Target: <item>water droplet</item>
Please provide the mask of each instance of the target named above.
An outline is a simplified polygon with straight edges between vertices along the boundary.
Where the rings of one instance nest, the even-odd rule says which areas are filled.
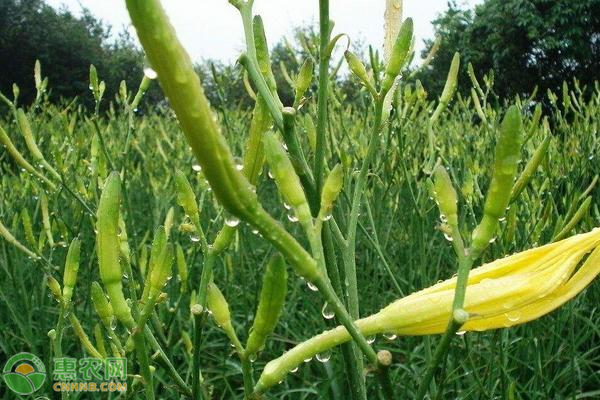
[[[318,290],[317,286],[312,283],[313,282],[307,281],[307,285],[310,290],[314,292],[318,291]]]
[[[117,325],[116,319],[113,317],[110,322],[110,328],[111,330],[115,330]]]
[[[394,333],[390,332],[388,333],[384,333],[383,336],[386,340],[391,341],[395,340],[397,337],[398,336]]]
[[[372,336],[367,336],[366,339],[368,344],[373,344],[375,341],[376,337],[374,335]]]
[[[328,221],[332,218],[332,214],[327,214],[329,215],[326,215],[322,217],[321,218],[322,221]]]
[[[495,242],[497,238],[496,237],[492,237],[489,241],[490,244]]]
[[[309,357],[309,358],[302,360],[306,363],[307,363],[311,361],[312,359],[312,357]]]
[[[194,242],[199,242],[200,240],[199,236],[193,235],[191,235],[190,238],[191,241]]]
[[[255,362],[257,358],[257,354],[255,353],[254,353],[250,355],[249,356],[248,358],[251,363],[254,363]]]
[[[521,317],[521,312],[519,311],[512,311],[505,314],[505,315],[508,320],[512,322],[517,322]]]
[[[457,330],[456,335],[461,336],[462,336],[467,332],[463,330],[464,331],[458,331]]]
[[[444,236],[447,241],[451,242],[453,241],[453,237],[447,233],[445,232],[444,231]]]
[[[236,170],[241,171],[242,171],[244,167],[243,166],[242,164],[236,164]]]
[[[325,351],[316,355],[316,359],[320,362],[324,363],[329,361],[331,357],[331,351],[327,350],[328,351]]]
[[[285,209],[287,210],[291,210],[292,208],[291,206],[284,202],[284,204],[283,204]]]
[[[297,366],[289,371],[292,373],[294,373],[298,371],[299,370],[299,366]]]
[[[287,217],[290,222],[298,222],[298,219],[296,215],[292,214],[288,214]]]
[[[448,218],[444,214],[440,214],[439,218],[442,223],[446,223],[448,222]]]
[[[258,235],[259,233],[258,229],[252,229],[251,231],[254,235]]]
[[[145,66],[143,70],[144,74],[148,79],[152,79],[152,80],[157,78],[157,74],[155,70],[148,66]]]
[[[201,172],[202,168],[200,165],[196,164],[192,166],[193,171],[197,172]]]
[[[234,217],[230,217],[232,218],[228,218],[225,220],[225,224],[230,227],[235,227],[239,225],[240,221],[240,220]]]
[[[322,308],[322,315],[325,319],[329,320],[333,318],[335,314],[334,311],[327,301],[325,302]]]
[[[274,176],[270,170],[268,173],[268,177],[271,179],[274,179]]]

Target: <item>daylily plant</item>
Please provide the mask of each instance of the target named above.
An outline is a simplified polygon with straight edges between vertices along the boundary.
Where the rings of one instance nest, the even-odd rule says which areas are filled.
[[[590,232],[573,236],[564,240],[511,255],[473,269],[469,275],[464,309],[468,314],[468,319],[461,328],[461,331],[482,331],[522,324],[538,318],[556,309],[582,291],[600,272],[600,227]],[[391,333],[404,336],[438,334],[445,331],[452,314],[452,305],[457,278],[454,277],[395,301],[374,315],[355,321],[361,332],[367,336],[384,333]],[[304,342],[267,364],[255,390],[261,392],[282,380],[285,375],[306,360],[335,346],[350,340],[350,335],[343,326],[338,326]]]

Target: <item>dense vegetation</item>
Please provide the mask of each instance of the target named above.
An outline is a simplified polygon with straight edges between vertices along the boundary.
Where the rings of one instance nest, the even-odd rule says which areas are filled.
[[[437,336],[415,336],[385,329],[361,339],[377,350],[375,363],[364,348],[349,343],[320,351],[281,379],[262,386],[266,364],[324,330],[343,324],[349,330],[352,318],[370,316],[395,300],[451,277],[467,260],[478,265],[591,230],[600,224],[599,149],[600,85],[573,81],[532,97],[499,98],[497,81],[465,62],[468,73],[459,72],[459,56],[455,54],[446,82],[439,99],[431,100],[420,83],[401,80],[391,99],[390,117],[383,117],[386,95],[401,70],[408,79],[412,25],[410,18],[400,27],[390,56],[372,53],[367,68],[350,52],[342,59],[328,60],[329,24],[325,23],[318,34],[303,30],[301,50],[281,43],[269,55],[260,18],[252,20],[251,5],[233,0],[257,40],[237,65],[199,71],[216,102],[214,118],[201,94],[189,95],[196,74],[183,57],[157,60],[154,36],[138,26],[148,22],[138,0],[127,0],[154,68],[138,66],[137,84],[122,82],[114,94],[107,91],[102,70],[90,67],[83,99],[57,102],[40,63],[35,66],[30,105],[5,91],[2,99],[9,112],[0,122],[0,302],[0,361],[24,350],[39,355],[49,367],[53,357],[126,355],[130,362],[128,398],[241,398],[262,395],[277,398],[419,398],[415,388],[428,370],[434,375],[423,388],[437,398],[593,398],[599,394],[600,331],[596,322],[600,296],[597,281],[562,308],[523,326],[513,304],[501,304],[506,329],[461,329],[457,315],[467,320],[485,318],[459,306],[441,320],[453,339],[446,356],[429,366],[442,342]],[[139,110],[141,99],[157,87],[157,74],[168,101]],[[356,77],[337,80],[337,66],[346,61]],[[529,287],[537,300],[552,303],[554,296]],[[307,249],[304,264],[297,261],[297,248]],[[38,395],[51,395],[51,377]],[[161,52],[180,54],[172,41]],[[415,335],[425,335],[430,327],[417,324]],[[309,269],[316,258],[327,270]],[[471,90],[453,95],[458,83]],[[320,63],[326,73],[312,78]],[[0,384],[0,395],[13,395]],[[154,20],[151,29],[165,29]],[[202,126],[197,137],[189,133]]]

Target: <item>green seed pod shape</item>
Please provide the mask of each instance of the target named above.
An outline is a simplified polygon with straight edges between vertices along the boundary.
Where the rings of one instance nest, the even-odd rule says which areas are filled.
[[[265,158],[264,153],[262,139],[264,133],[268,130],[272,123],[268,109],[262,97],[258,96],[253,113],[245,148],[243,168],[243,173],[252,185],[256,185],[259,176],[263,168]]]
[[[151,64],[157,73],[160,84],[178,118],[180,126],[219,202],[227,211],[239,218],[250,222],[285,255],[300,275],[310,280],[320,273],[316,266],[316,262],[296,240],[271,217],[264,210],[259,204],[254,188],[236,167],[230,150],[220,130],[215,116],[210,107],[190,58],[178,39],[159,0],[125,0],[128,10],[139,39]]]
[[[145,302],[148,301],[155,301],[164,283],[160,284],[163,278],[163,270],[166,259],[168,255],[168,246],[166,234],[163,227],[158,227],[155,232],[150,254],[149,265],[149,270],[147,276],[146,281],[141,299]]]
[[[285,262],[282,256],[278,254],[272,258],[267,265],[263,278],[263,282],[258,307],[246,346],[246,354],[253,355],[260,351],[264,345],[267,337],[272,333],[277,323],[283,308],[287,291],[287,274]]]
[[[60,284],[54,277],[50,276],[48,276],[46,282],[48,287],[55,298],[60,301],[62,298],[62,293]]]
[[[131,252],[128,240],[128,237],[125,223],[121,214],[119,217],[119,237],[120,243],[119,252],[122,262],[126,264],[126,265],[130,265],[131,261]]]
[[[284,199],[289,205],[293,207],[299,220],[303,222],[309,221],[311,217],[310,211],[304,191],[302,187],[298,176],[285,150],[273,133],[267,133],[263,139],[265,152],[271,172]]]
[[[253,19],[253,29],[256,51],[256,55],[260,71],[264,78],[270,91],[275,95],[277,94],[277,87],[275,78],[272,71],[267,42],[262,19],[258,14]]]
[[[177,193],[177,203],[183,208],[185,213],[190,217],[196,228],[200,225],[199,214],[199,210],[196,197],[192,188],[184,173],[177,169],[175,176],[175,180]]]
[[[550,144],[552,137],[548,135],[544,140],[539,146],[534,153],[532,157],[526,165],[524,169],[515,183],[512,189],[511,197],[511,201],[514,201],[522,191],[528,183],[544,158],[546,154]]]
[[[21,216],[23,227],[26,239],[29,244],[30,245],[34,247],[36,246],[36,241],[34,236],[33,233],[32,225],[30,216],[26,208],[23,208],[21,212]]]
[[[327,177],[323,186],[321,197],[321,208],[320,213],[322,217],[326,217],[330,215],[333,207],[333,204],[339,195],[342,189],[344,180],[344,174],[342,164],[337,164],[331,171]]]
[[[311,83],[313,76],[313,63],[310,59],[306,59],[302,65],[298,74],[295,84],[295,97],[294,104],[297,105],[305,94],[309,87]]]
[[[222,329],[227,330],[231,325],[230,313],[228,304],[222,293],[215,284],[211,282],[208,286],[207,299],[207,305],[217,323]]]
[[[344,56],[349,67],[353,74],[357,76],[362,83],[366,87],[370,90],[374,90],[373,86],[372,81],[369,77],[366,69],[364,65],[360,59],[352,52],[347,50],[344,54]]]
[[[178,272],[178,278],[181,284],[181,292],[185,292],[187,288],[188,270],[184,252],[181,246],[178,243],[176,246],[176,260]]]
[[[386,67],[385,74],[381,87],[381,93],[386,94],[391,88],[396,78],[400,73],[407,59],[413,36],[413,22],[411,18],[407,18],[403,23],[401,27],[395,42],[390,59]]]
[[[458,81],[458,75],[460,64],[460,57],[459,53],[455,53],[453,57],[444,88],[440,97],[440,102],[445,104],[449,103],[455,93]]]
[[[98,78],[97,71],[94,65],[90,65],[89,76],[90,85],[91,89],[94,93],[94,96],[98,91],[98,85],[99,83]]]
[[[457,194],[445,167],[439,165],[435,168],[434,175],[434,192],[441,214],[446,217],[449,225],[453,226],[457,226],[458,222],[457,209]]]
[[[42,214],[42,222],[45,233],[50,247],[54,247],[54,241],[53,237],[49,211],[48,200],[47,196],[42,192],[40,196],[40,206]]]
[[[476,252],[483,250],[494,236],[499,219],[503,217],[511,196],[511,192],[518,165],[522,141],[522,122],[519,109],[515,106],[511,106],[508,110],[501,125],[496,148],[492,179],[486,197],[483,220],[474,231],[472,246]]]
[[[71,243],[66,257],[65,267],[63,277],[63,298],[66,304],[71,301],[72,295],[76,282],[80,259],[80,251],[81,243],[78,239],[74,239]]]
[[[98,282],[93,282],[90,289],[91,297],[92,301],[95,309],[103,324],[107,329],[112,329],[111,324],[114,317],[113,309],[100,285]]]
[[[119,207],[121,194],[120,179],[118,173],[114,172],[110,174],[105,182],[98,206],[97,217],[97,251],[100,274],[101,279],[105,287],[113,308],[115,316],[128,327],[133,327],[135,323],[131,315],[131,311],[125,300],[122,289],[122,272],[119,257],[120,241],[119,236]]]

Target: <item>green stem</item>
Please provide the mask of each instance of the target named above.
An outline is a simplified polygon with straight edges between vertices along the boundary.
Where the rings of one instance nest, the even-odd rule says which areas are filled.
[[[201,372],[200,365],[201,341],[203,328],[206,318],[207,313],[203,310],[200,314],[194,315],[194,336],[193,359],[192,386],[192,399],[203,399],[201,388]]]
[[[330,30],[329,25],[329,0],[319,0],[320,41],[319,64],[318,101],[317,108],[318,112],[317,117],[317,124],[316,147],[314,164],[315,192],[316,199],[313,201],[318,202],[323,182],[323,173],[326,142],[326,128],[329,74],[329,58],[326,54],[326,50],[329,40],[329,34]]]
[[[254,390],[254,381],[251,362],[248,356],[244,354],[240,354],[240,358],[241,362],[243,377],[245,396],[246,399],[249,399]]]

